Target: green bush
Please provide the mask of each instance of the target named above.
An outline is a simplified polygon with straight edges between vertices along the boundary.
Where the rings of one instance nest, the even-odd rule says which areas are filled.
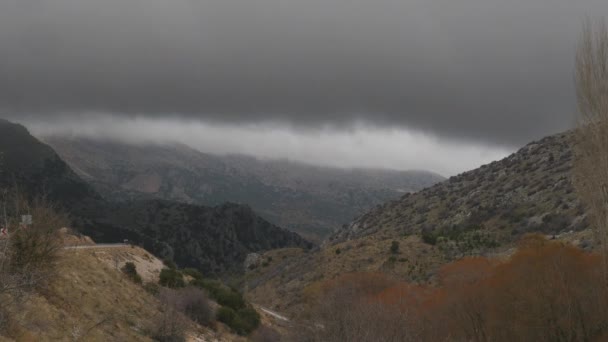
[[[183,274],[191,277],[196,280],[201,280],[203,279],[203,275],[202,274],[199,270],[192,268],[186,268],[182,270],[182,272]]]
[[[127,262],[121,269],[124,274],[131,280],[135,283],[138,284],[142,284],[142,279],[140,275],[138,273],[135,264],[132,262]]]
[[[223,306],[218,309],[216,316],[217,320],[227,325],[235,332],[240,335],[247,335],[254,331],[260,325],[260,316],[253,308],[249,307],[243,308],[236,311],[228,307]]]
[[[235,310],[245,307],[245,301],[241,294],[231,289],[223,288],[216,293],[215,299],[221,305],[229,307]]]
[[[254,331],[258,327],[260,323],[260,315],[252,308],[248,307],[239,310],[236,312],[236,316],[232,323],[231,327],[237,334],[242,335],[247,335]]]
[[[177,266],[173,260],[167,259],[163,259],[163,264],[168,268],[173,269],[177,269]]]
[[[185,282],[182,273],[175,269],[167,268],[161,270],[159,282],[160,285],[165,286],[171,288],[176,288],[185,287]]]
[[[189,284],[204,289],[209,293],[210,297],[221,305],[229,307],[235,310],[245,307],[245,301],[242,295],[237,291],[227,287],[223,285],[218,281],[206,280],[201,279],[199,280],[194,280]]]
[[[399,251],[399,242],[397,241],[392,241],[390,249],[390,252],[393,254],[397,254]]]
[[[424,243],[431,245],[435,245],[437,242],[437,235],[432,232],[422,232],[422,239]]]
[[[217,310],[216,317],[217,320],[229,326],[231,326],[233,321],[234,320],[236,316],[236,312],[232,309],[231,308],[222,306]]]

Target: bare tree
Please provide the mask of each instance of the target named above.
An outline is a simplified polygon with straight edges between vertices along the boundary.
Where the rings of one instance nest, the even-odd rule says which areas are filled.
[[[594,22],[587,18],[584,25],[576,55],[575,74],[576,90],[580,120],[579,126],[575,135],[575,145],[574,183],[580,198],[589,209],[590,218],[594,228],[595,234],[603,255],[604,273],[604,280],[608,285],[608,31],[604,19]]]
[[[30,200],[17,190],[0,189],[0,227],[4,228],[0,234],[0,330],[2,330],[2,325],[7,323],[11,315],[12,308],[23,300],[31,290],[41,289],[52,277],[58,253],[62,246],[58,230],[67,224],[67,217],[54,208],[50,203],[43,199]],[[32,215],[34,219],[31,224],[25,225],[21,223],[21,215]]]

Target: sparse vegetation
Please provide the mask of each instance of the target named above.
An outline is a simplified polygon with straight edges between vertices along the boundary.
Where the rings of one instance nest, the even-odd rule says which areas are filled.
[[[121,269],[124,274],[132,281],[137,284],[142,284],[142,279],[140,275],[139,275],[137,271],[136,266],[133,262],[127,262]]]
[[[56,276],[56,265],[59,251],[62,246],[58,230],[67,223],[67,217],[43,198],[29,199],[22,193],[16,189],[11,190],[3,189],[0,192],[0,226],[6,228],[0,234],[0,334],[8,327],[14,314],[15,306],[22,302],[33,292],[45,291]],[[22,217],[26,213],[35,218],[31,223],[22,223]]]
[[[393,254],[398,254],[399,252],[399,242],[397,241],[392,241],[391,243],[390,252]]]
[[[317,341],[446,341],[569,341],[604,340],[608,333],[607,307],[608,292],[604,285],[597,280],[602,268],[601,257],[586,253],[578,248],[547,240],[544,236],[532,235],[523,238],[515,255],[505,262],[481,257],[466,258],[442,267],[438,274],[439,287],[405,283],[377,273],[346,274],[336,279],[325,282],[320,292],[314,316],[323,324],[323,329],[310,330],[303,333]]]

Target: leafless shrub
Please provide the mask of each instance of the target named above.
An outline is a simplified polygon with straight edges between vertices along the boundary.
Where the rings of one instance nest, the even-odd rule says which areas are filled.
[[[63,247],[59,234],[59,228],[66,226],[68,222],[67,216],[59,211],[50,203],[43,198],[29,200],[17,191],[3,191],[0,197],[0,225],[8,230],[1,236],[0,245],[0,293],[13,292],[35,288],[44,285],[54,272],[59,250]],[[24,213],[30,215],[34,218],[31,225],[21,225],[21,217]]]
[[[318,322],[312,324],[307,330],[302,329],[294,339],[300,341],[323,341],[327,342],[348,341],[366,342],[379,341],[393,342],[400,341],[420,341],[419,322],[415,321],[415,317],[406,310],[400,309],[400,303],[393,303],[396,305],[386,305],[374,300],[370,300],[374,295],[391,286],[393,281],[382,276],[373,276],[368,278],[360,277],[348,278],[325,290],[316,306],[315,316]]]
[[[174,289],[161,288],[158,296],[163,306],[164,311],[156,317],[150,330],[150,336],[159,341],[164,342],[172,342],[183,341],[185,338],[185,331],[188,327],[187,318],[197,323],[204,325],[210,324],[214,318],[214,312],[209,303],[208,297],[204,291],[200,289],[192,287],[186,287],[188,288]]]
[[[209,303],[209,300],[206,293],[201,289],[193,287],[187,287],[175,291],[177,296],[175,305],[178,310],[195,322],[202,325],[208,325],[214,320],[214,312]]]
[[[162,312],[154,318],[148,332],[150,337],[159,342],[182,342],[186,340],[185,332],[187,328],[187,322],[184,316],[172,307],[164,307]]]
[[[590,214],[597,239],[601,246],[604,257],[605,275],[605,281],[608,282],[608,32],[604,19],[594,24],[591,20],[587,18],[582,32],[576,56],[575,76],[578,105],[580,116],[580,122],[575,139],[574,184],[581,199],[590,210]]]
[[[58,253],[62,246],[58,230],[67,224],[67,218],[44,199],[29,200],[17,190],[0,190],[0,227],[5,228],[0,234],[0,330],[5,332],[15,309],[25,299],[32,290],[42,290],[53,276]],[[21,215],[29,214],[34,218],[31,225],[21,226]]]

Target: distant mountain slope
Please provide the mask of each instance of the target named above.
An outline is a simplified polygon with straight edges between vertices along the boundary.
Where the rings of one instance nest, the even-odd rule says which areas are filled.
[[[313,246],[295,233],[283,230],[261,218],[246,206],[228,203],[215,207],[206,207],[158,200],[114,204],[105,219],[100,220],[98,224],[123,225],[150,238],[153,244],[161,243],[169,248],[150,245],[151,249],[161,250],[171,253],[170,257],[183,267],[195,267],[209,273],[221,273],[225,271],[237,272],[242,270],[242,265],[246,255],[254,251],[264,251],[289,246],[309,248]]]
[[[507,158],[459,175],[417,193],[404,196],[398,200],[386,203],[365,214],[331,237],[333,243],[380,233],[398,235],[421,234],[427,242],[447,244],[461,252],[468,252],[514,240],[526,232],[540,232],[552,234],[573,230],[578,231],[588,227],[584,212],[573,190],[570,177],[573,155],[569,142],[570,134],[558,134],[529,144]]]
[[[101,200],[100,196],[86,183],[81,180],[61,159],[50,146],[41,143],[22,126],[14,124],[0,118],[0,188],[12,187],[17,185],[27,193],[36,193],[46,196],[55,202],[65,207],[70,207],[83,204],[87,202]]]
[[[0,120],[0,189],[17,186],[20,191],[32,196],[45,195],[70,213],[76,228],[100,242],[116,242],[126,238],[134,242],[143,244],[145,248],[160,256],[173,257],[183,266],[197,267],[208,273],[218,273],[241,270],[243,261],[248,253],[287,246],[310,247],[309,243],[296,234],[272,225],[258,216],[246,206],[227,204],[212,208],[157,200],[114,203],[104,199],[89,185],[78,177],[72,170],[51,148],[32,137],[23,126]]]
[[[91,183],[104,197],[115,200],[153,198],[208,205],[216,205],[227,201],[247,204],[272,222],[319,241],[343,224],[348,222],[373,206],[398,197],[406,192],[416,191],[442,180],[442,176],[422,171],[350,170],[312,166],[283,160],[265,161],[243,156],[216,156],[202,153],[182,145],[136,145],[114,142],[75,138],[46,137],[45,139],[79,175]]]

